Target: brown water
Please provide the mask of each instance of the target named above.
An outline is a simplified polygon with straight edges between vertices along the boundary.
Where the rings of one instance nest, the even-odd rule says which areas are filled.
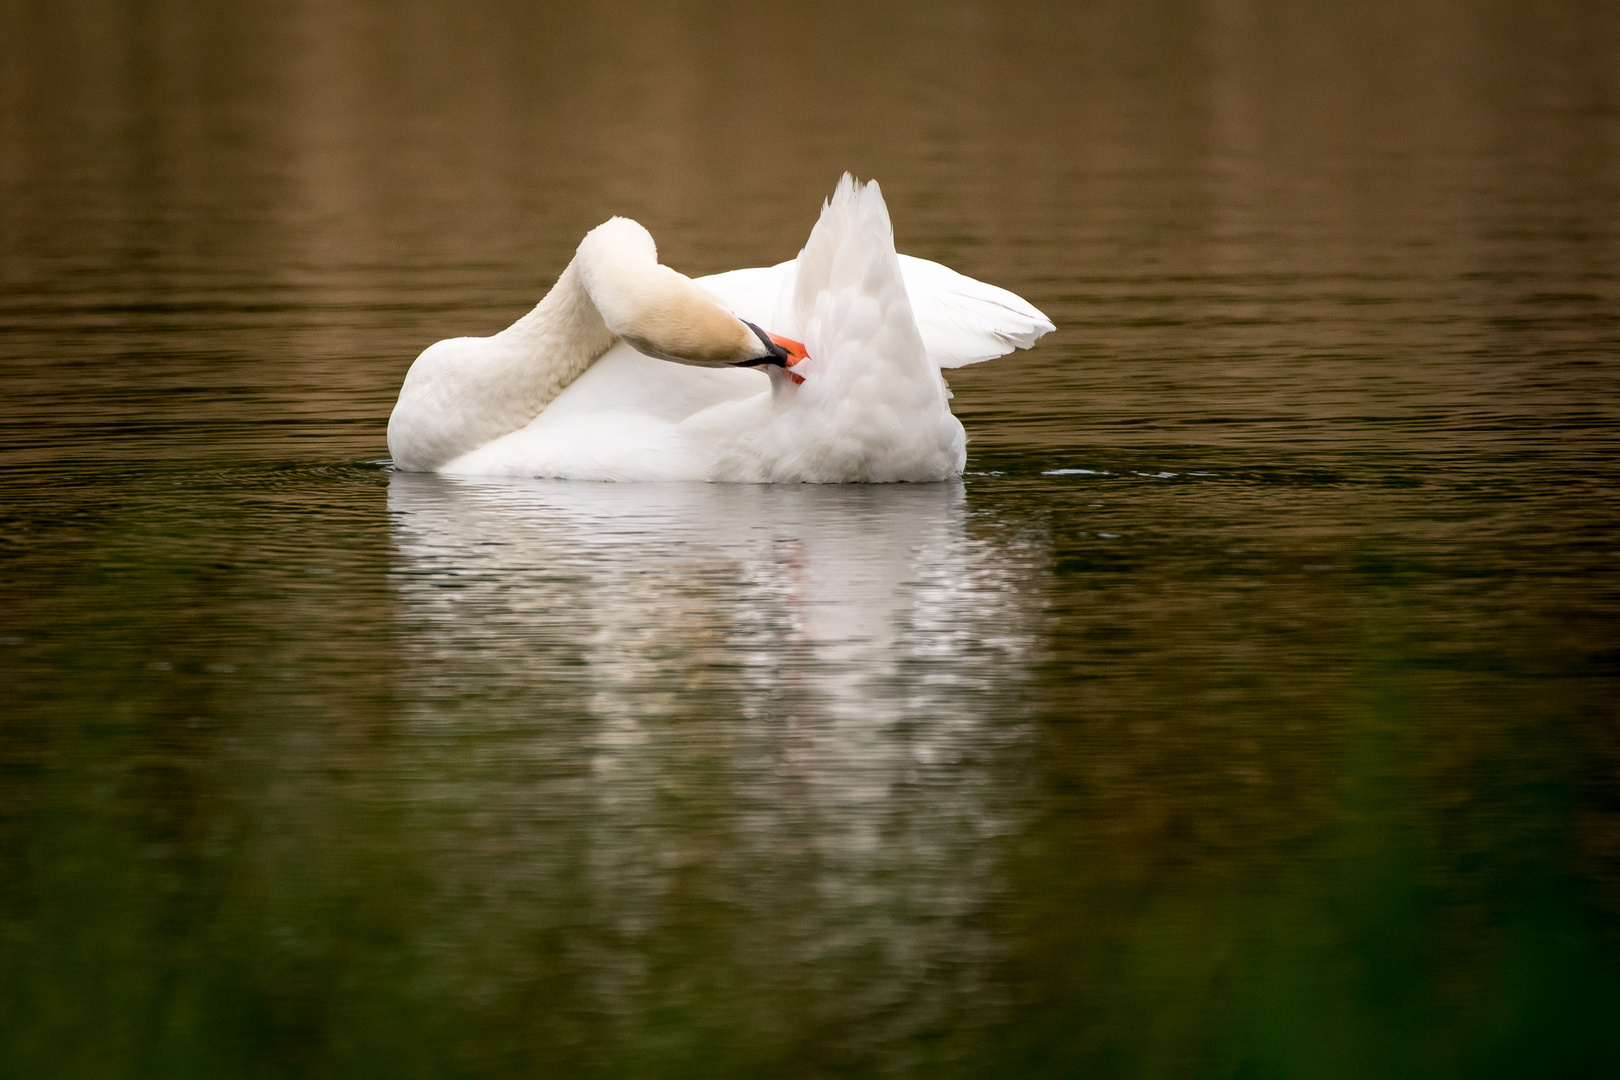
[[[1620,1071],[1620,579],[1614,460],[1620,405],[1620,8],[1604,2],[934,4],[15,3],[0,8],[0,923],[0,1076],[1606,1076]],[[1060,327],[1034,350],[950,375],[971,448],[962,483],[860,489],[442,482],[381,467],[386,416],[409,359],[435,338],[498,330],[541,296],[586,229],[615,212],[644,222],[668,263],[694,275],[791,257],[842,169],[882,181],[902,248],[1023,293]]]

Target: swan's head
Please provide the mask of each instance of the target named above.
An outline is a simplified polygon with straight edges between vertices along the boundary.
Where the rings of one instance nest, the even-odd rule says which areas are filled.
[[[578,261],[588,293],[609,329],[645,355],[673,362],[702,367],[791,367],[806,357],[803,344],[770,333],[734,315],[688,277],[658,263],[653,239],[642,226],[628,219],[615,218],[591,231],[580,245]]]

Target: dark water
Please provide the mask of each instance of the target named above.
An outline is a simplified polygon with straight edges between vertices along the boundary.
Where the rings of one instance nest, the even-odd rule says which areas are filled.
[[[923,4],[13,3],[0,9],[0,1076],[370,1076],[1576,1077],[1620,1075],[1620,576],[1615,456],[1620,406],[1620,8],[1601,2]],[[379,467],[387,412],[409,358],[434,338],[499,329],[541,295],[586,228],[616,212],[648,224],[669,264],[696,274],[791,257],[842,169],[883,181],[903,249],[1023,292],[1060,326],[1037,350],[951,375],[972,444],[961,484],[833,489],[447,482]]]

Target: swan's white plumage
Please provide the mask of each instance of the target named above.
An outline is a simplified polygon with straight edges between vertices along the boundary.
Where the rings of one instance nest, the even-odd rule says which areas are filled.
[[[846,175],[793,262],[701,278],[695,284],[736,316],[803,342],[809,357],[792,369],[804,378],[798,384],[783,371],[692,367],[651,358],[622,341],[567,376],[567,384],[518,425],[509,418],[530,406],[504,408],[505,431],[425,467],[419,454],[403,464],[461,475],[547,476],[599,480],[803,481],[808,482],[938,480],[961,474],[966,437],[949,407],[940,368],[985,360],[1028,345],[1053,327],[1038,310],[1010,292],[975,281],[937,264],[896,255],[887,209],[877,183],[862,185]],[[436,385],[455,378],[454,369],[435,364],[427,377],[409,374],[388,433],[396,462],[418,444],[446,445],[412,429],[442,423],[424,405],[459,407],[456,394]],[[604,225],[581,245],[580,262],[599,233],[605,242],[622,232],[624,241],[578,277],[588,283],[647,275],[651,236],[627,221],[640,234]],[[606,329],[634,340],[637,312],[621,306],[633,289],[602,305]],[[418,360],[418,367],[439,349],[513,348],[498,336],[435,345]],[[695,283],[657,266],[682,284],[660,283],[659,289],[684,289]],[[503,335],[510,335],[553,300],[552,296]],[[541,389],[517,395],[529,402],[546,396]],[[484,433],[493,425],[451,420]]]

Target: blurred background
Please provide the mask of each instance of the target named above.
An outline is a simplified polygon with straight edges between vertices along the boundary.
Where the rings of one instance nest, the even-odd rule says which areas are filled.
[[[1614,459],[1620,407],[1620,7],[1604,0],[1082,0],[1066,3],[439,3],[369,0],[6,0],[0,11],[0,1070],[3,1076],[1600,1076],[1620,1072],[1620,589]],[[1017,291],[1058,324],[1034,350],[948,374],[970,449],[961,483],[829,489],[455,482],[388,471],[384,425],[409,360],[436,338],[498,331],[543,296],[587,228],[617,213],[647,225],[666,263],[694,275],[791,259],[844,169],[884,185],[900,249]]]

